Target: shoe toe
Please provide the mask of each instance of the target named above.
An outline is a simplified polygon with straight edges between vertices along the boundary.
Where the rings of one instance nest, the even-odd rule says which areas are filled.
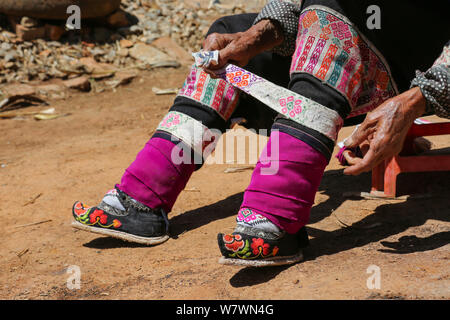
[[[89,212],[90,207],[85,207],[83,203],[79,201],[76,201],[73,206],[72,209],[72,214],[75,219],[76,220],[78,221],[86,218]]]

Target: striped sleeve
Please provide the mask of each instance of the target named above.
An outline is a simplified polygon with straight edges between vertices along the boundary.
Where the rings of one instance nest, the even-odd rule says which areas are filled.
[[[450,40],[444,48],[442,53],[430,69],[425,72],[416,71],[416,76],[411,83],[411,87],[419,87],[427,102],[427,113],[434,113],[438,116],[445,118],[450,118]]]
[[[257,17],[254,23],[255,24],[260,21],[266,19],[277,21],[281,27],[284,36],[284,40],[282,44],[274,48],[273,51],[284,56],[289,56],[293,54],[295,50],[296,41],[298,29],[299,20],[301,9],[302,0],[293,0],[289,1],[285,0],[271,0],[262,10]]]

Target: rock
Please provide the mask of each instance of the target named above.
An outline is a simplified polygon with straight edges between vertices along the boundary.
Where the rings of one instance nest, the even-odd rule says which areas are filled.
[[[52,51],[48,49],[46,49],[42,51],[39,53],[39,56],[46,58],[47,57],[52,53]]]
[[[160,63],[164,61],[169,61],[174,60],[170,56],[152,46],[143,43],[139,43],[129,50],[130,56],[136,59],[146,63],[152,65]]]
[[[102,49],[98,47],[95,47],[91,50],[90,51],[93,57],[102,56],[106,54],[105,50],[102,50]]]
[[[57,41],[49,41],[51,42],[46,42],[46,44],[50,47],[61,47],[61,43]]]
[[[4,68],[9,69],[13,69],[16,65],[15,66],[14,62],[7,62],[4,64]]]
[[[39,90],[48,92],[55,91],[60,91],[65,89],[61,86],[56,84],[42,84],[44,85],[40,85],[36,86],[36,89]]]
[[[116,68],[115,67],[105,63],[100,63],[98,62],[94,59],[90,57],[84,57],[86,58],[81,58],[78,62],[83,66],[87,73],[89,73],[92,78],[94,78],[98,79],[113,76],[116,70]]]
[[[63,83],[67,88],[72,89],[76,89],[82,91],[89,91],[91,87],[90,84],[88,77],[83,76],[63,81]]]
[[[48,74],[44,73],[42,73],[42,72],[38,74],[38,79],[42,81],[48,80],[50,77]]]
[[[153,41],[159,38],[160,37],[155,36],[153,37],[141,37],[139,40],[142,42],[146,44],[152,44]]]
[[[157,48],[166,53],[171,57],[178,61],[183,65],[191,65],[193,62],[192,56],[183,48],[175,42],[175,41],[168,37],[162,37],[152,42],[152,45]]]
[[[2,44],[1,42],[0,49],[4,50],[8,50],[12,49],[13,45],[9,43],[5,42],[3,42]]]
[[[115,75],[114,79],[111,80],[106,82],[107,85],[114,89],[115,88],[120,85],[126,84],[128,83],[138,75],[135,72],[131,71],[117,71]]]
[[[16,60],[17,54],[15,51],[9,51],[4,54],[4,59],[3,59],[5,63],[11,62]]]
[[[143,33],[143,29],[139,26],[138,25],[134,25],[130,27],[129,30],[132,34],[141,34]]]
[[[23,84],[12,84],[4,87],[2,89],[3,92],[7,94],[5,95],[10,98],[12,97],[25,96],[30,96],[35,94],[35,88],[31,86]]]
[[[60,93],[65,91],[65,87],[55,84],[43,84],[45,85],[40,85],[35,87],[36,91],[41,94],[48,95],[51,93]]]
[[[116,56],[116,51],[113,49],[111,49],[107,54],[103,56],[103,60],[106,60],[108,62],[113,62]]]
[[[141,25],[147,30],[154,33],[159,31],[158,23],[157,22],[149,20],[142,20]]]
[[[122,57],[127,57],[129,54],[129,50],[125,48],[119,48],[117,52],[117,56],[118,55]]]
[[[191,58],[189,53],[200,49],[206,32],[212,22],[216,17],[240,12],[236,8],[226,9],[216,6],[208,10],[206,0],[200,0],[201,4],[194,1],[170,0],[122,0],[119,8],[119,0],[0,0],[0,11],[8,5],[21,9],[20,14],[16,17],[0,15],[0,84],[17,82],[24,83],[36,79],[45,80],[49,79],[86,76],[97,79],[111,76],[119,69],[129,69],[135,67],[144,70],[157,67],[177,67],[181,64],[191,64]],[[97,19],[82,23],[82,29],[78,31],[65,32],[64,25],[68,16],[65,10],[68,4],[76,4],[81,6],[82,16],[91,14],[82,7],[88,5],[88,11],[100,5],[110,6],[113,2],[117,3],[115,8]],[[55,20],[40,20],[39,11],[46,7],[44,15],[56,15],[58,10],[48,10],[52,6],[63,8],[64,19],[59,22]],[[6,25],[4,20],[9,20],[17,35],[4,29]],[[248,4],[259,0],[236,0],[237,5],[244,2]],[[135,52],[145,48],[142,58]],[[94,60],[79,62],[84,57],[90,57]],[[30,15],[25,12],[31,5]],[[132,47],[140,43],[137,49]],[[147,45],[156,49],[147,49]],[[129,54],[133,50],[134,58]],[[93,83],[91,90],[96,90]],[[259,10],[246,11],[254,12]]]
[[[119,71],[115,73],[115,75],[114,79],[119,81],[120,84],[124,84],[128,83],[138,75],[135,72],[131,71]]]
[[[127,39],[121,39],[119,43],[121,48],[129,48],[133,46],[134,44],[134,42]]]

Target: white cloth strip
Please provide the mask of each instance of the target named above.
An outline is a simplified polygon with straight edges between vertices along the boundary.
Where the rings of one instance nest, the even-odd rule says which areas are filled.
[[[183,113],[174,111],[170,111],[158,125],[157,130],[167,132],[186,143],[187,145],[191,147],[193,151],[201,155],[203,154],[203,150],[205,146],[211,143],[216,143],[214,133],[207,127],[195,119]]]
[[[326,136],[335,142],[339,131],[343,124],[343,120],[337,112],[299,94],[277,85],[242,68],[232,64],[227,64],[224,68],[216,72],[216,76],[262,102],[272,109],[290,119],[304,126],[319,132]],[[193,53],[197,67],[207,68],[212,64],[217,64],[218,52],[209,53],[205,52]]]

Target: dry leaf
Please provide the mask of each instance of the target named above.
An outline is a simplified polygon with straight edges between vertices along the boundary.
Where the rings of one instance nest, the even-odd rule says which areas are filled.
[[[178,88],[174,88],[162,89],[155,87],[153,87],[152,90],[156,95],[177,94],[179,90]]]
[[[252,170],[256,167],[253,165],[252,166],[248,166],[238,167],[228,168],[224,170],[224,173],[232,173],[239,172],[247,170]]]
[[[34,117],[37,120],[50,120],[70,115],[70,113],[64,114],[44,114],[41,113],[34,115]]]
[[[30,204],[34,204],[35,201],[41,196],[42,196],[43,193],[40,193],[38,194],[24,204],[23,206],[26,206]]]
[[[17,254],[17,255],[19,258],[25,254],[29,251],[28,247],[27,249],[25,249],[21,251],[18,253]]]

